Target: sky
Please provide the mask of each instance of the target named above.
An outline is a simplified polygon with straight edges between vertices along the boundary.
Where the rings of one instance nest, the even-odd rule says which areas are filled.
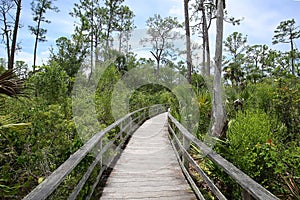
[[[266,44],[274,49],[289,50],[289,45],[272,45],[272,39],[274,31],[281,21],[294,18],[296,22],[300,27],[300,0],[227,0],[226,7],[228,15],[242,20],[240,25],[236,26],[226,23],[224,25],[224,38],[236,31],[240,32],[247,37],[249,45],[258,44]],[[49,24],[43,24],[43,27],[47,29],[47,42],[38,44],[38,64],[46,63],[50,53],[49,49],[55,46],[55,40],[62,36],[70,37],[73,32],[75,19],[68,15],[78,0],[57,0],[54,4],[59,8],[60,12],[56,13],[51,11],[47,11],[46,18],[52,22]],[[135,15],[134,21],[137,29],[145,29],[147,19],[157,13],[164,17],[171,16],[176,17],[183,23],[183,0],[125,0],[124,4],[129,6]],[[33,56],[34,36],[29,33],[28,25],[34,25],[30,8],[30,4],[31,0],[23,0],[23,7],[21,15],[21,23],[23,27],[19,30],[18,41],[21,43],[22,49],[17,55],[15,59],[25,61],[30,67],[32,64]],[[210,30],[211,49],[214,49],[215,29],[213,25]],[[5,46],[1,43],[0,50],[0,57],[5,57]],[[300,45],[300,39],[296,44],[298,48]],[[193,39],[197,40],[196,35]]]

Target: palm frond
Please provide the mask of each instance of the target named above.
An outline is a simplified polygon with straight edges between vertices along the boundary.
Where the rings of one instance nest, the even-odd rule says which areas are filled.
[[[8,70],[1,74],[0,77],[0,94],[4,94],[11,97],[16,97],[24,95],[25,84],[25,80],[23,79],[18,78],[14,71],[15,70]]]

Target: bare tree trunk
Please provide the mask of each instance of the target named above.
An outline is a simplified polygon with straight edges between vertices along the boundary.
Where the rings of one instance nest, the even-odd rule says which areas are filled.
[[[122,49],[122,34],[120,30],[119,37],[119,53],[121,53]]]
[[[34,73],[36,69],[36,65],[37,51],[38,37],[38,34],[35,39],[34,49],[34,53],[33,66],[33,71]]]
[[[203,47],[204,49],[203,61],[205,68],[205,74],[207,77],[210,76],[210,52],[209,43],[208,28],[206,18],[206,14],[204,5],[204,1],[202,1],[202,17],[203,21],[202,25],[203,37]]]
[[[203,29],[202,39],[203,47],[202,52],[203,56],[202,61],[203,66],[202,71],[203,69],[202,74],[205,75],[207,74],[206,69],[206,41],[204,35],[204,28],[205,30],[204,25],[204,23],[202,23],[202,31]]]
[[[224,12],[223,1],[225,0],[218,0],[217,9],[217,17],[216,26],[217,30],[216,41],[215,62],[214,76],[213,87],[213,114],[212,119],[213,117],[212,135],[218,137],[220,137],[225,124],[226,116],[225,117],[225,112],[223,104],[222,95],[221,77],[222,69],[222,54],[223,32],[223,24]]]
[[[10,42],[9,27],[7,20],[5,11],[3,11],[3,15],[4,31],[3,29],[4,33],[6,42],[6,47],[8,62],[8,66],[10,62],[11,64],[10,49],[11,49],[10,46]],[[9,65],[8,68],[9,69],[11,69]]]
[[[160,66],[161,57],[162,53],[163,50],[161,49],[157,49],[155,54],[153,51],[150,51],[151,54],[155,57],[157,64],[156,75],[159,76]]]
[[[205,51],[206,49],[206,66],[207,76],[210,76],[211,63],[210,58],[211,60],[210,55],[210,49],[209,44],[210,46],[209,39],[208,29],[206,25],[205,34],[204,36],[205,38],[206,43],[205,41],[206,46]]]
[[[11,50],[10,55],[10,59],[8,65],[8,69],[13,69],[15,53],[17,48],[17,37],[19,25],[19,21],[21,12],[21,0],[17,0],[19,1],[16,1],[17,10],[16,11],[16,16],[14,26],[12,42]]]
[[[191,47],[190,34],[189,16],[188,7],[189,0],[184,0],[184,4],[185,22],[186,40],[186,53],[187,59],[188,77],[188,82],[191,83],[192,67]]]
[[[89,81],[91,78],[93,73],[94,59],[94,36],[95,32],[94,27],[94,2],[92,2],[92,9],[91,24],[91,42],[90,40],[91,44],[91,62],[90,71],[91,69],[89,76]],[[97,38],[96,39],[97,41]]]
[[[41,23],[41,19],[42,13],[40,13],[39,16],[38,20],[39,19],[37,26],[36,39],[35,37],[34,52],[33,67],[33,72],[35,72],[36,68],[37,51],[37,48],[39,39],[40,31]]]
[[[294,53],[294,46],[292,38],[290,41],[291,47],[291,60],[292,64],[291,62],[292,70],[292,75],[295,75],[295,63],[294,59],[295,61],[294,55],[295,51]]]

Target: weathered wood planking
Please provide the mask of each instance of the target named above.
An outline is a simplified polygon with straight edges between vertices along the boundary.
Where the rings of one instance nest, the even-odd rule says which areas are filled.
[[[196,198],[185,179],[169,141],[168,136],[168,131],[166,126],[167,120],[167,114],[165,113],[148,120],[135,132],[113,170],[107,182],[100,200],[113,199],[179,199],[181,200],[196,199]]]

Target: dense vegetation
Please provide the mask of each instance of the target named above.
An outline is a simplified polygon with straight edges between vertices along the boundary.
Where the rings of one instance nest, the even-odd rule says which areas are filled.
[[[12,71],[6,71],[13,67],[1,59],[0,78],[0,199],[21,199],[50,174],[81,146],[85,140],[78,132],[72,110],[72,90],[76,80],[80,79],[88,87],[97,75],[97,69],[109,60],[111,61],[97,82],[97,89],[94,97],[97,113],[97,119],[102,129],[115,121],[110,105],[115,85],[126,76],[126,72],[144,65],[153,66],[153,76],[157,76],[167,68],[187,78],[191,77],[191,84],[196,96],[193,102],[199,109],[199,124],[196,134],[197,138],[204,139],[211,128],[212,108],[212,78],[206,68],[200,69],[201,73],[194,69],[192,75],[182,61],[177,62],[167,56],[169,50],[173,48],[172,39],[165,44],[164,49],[154,45],[152,51],[157,63],[150,59],[144,58],[137,60],[136,56],[125,45],[133,28],[133,12],[121,1],[107,1],[93,14],[106,20],[97,23],[90,12],[100,1],[82,1],[74,6],[72,14],[79,21],[71,38],[62,37],[58,38],[47,63],[42,66],[35,66],[31,69],[22,61],[16,61]],[[214,148],[220,154],[281,199],[300,199],[300,67],[300,54],[297,48],[292,45],[290,51],[284,52],[270,48],[266,45],[247,45],[247,39],[242,33],[234,32],[224,42],[223,79],[227,125],[224,129]],[[172,114],[180,120],[180,102],[170,89],[158,84],[146,84],[136,89],[129,99],[129,111],[155,104],[165,104],[171,107]],[[229,199],[240,199],[241,190],[225,173],[206,159],[200,159],[205,169]],[[288,20],[280,23],[275,32],[273,43],[286,43],[293,44],[300,36],[295,20]],[[169,24],[165,34],[171,37],[179,37],[170,33],[171,29],[180,27],[175,17],[162,19],[160,15],[156,15],[148,20],[148,26],[155,25],[155,20]],[[109,43],[117,32],[119,39],[119,51],[111,50]],[[75,177],[69,178],[60,192],[64,193],[79,178]],[[37,34],[38,41],[43,41],[45,30],[40,27],[31,27],[32,30],[41,31],[42,35]],[[78,173],[90,163],[89,157],[75,172]],[[149,36],[155,39],[155,26],[150,28]],[[88,113],[82,113],[82,118],[76,119],[89,121]],[[56,9],[49,0],[46,9]],[[86,129],[88,137],[95,133],[91,130]],[[96,22],[102,29],[93,29]],[[145,38],[142,42],[146,43],[153,40]],[[74,103],[80,105],[83,100]],[[213,198],[209,193],[207,198]],[[231,22],[238,22],[231,18]],[[93,30],[87,34],[86,30]],[[43,5],[38,4],[32,8]],[[42,14],[39,19],[44,19]]]

